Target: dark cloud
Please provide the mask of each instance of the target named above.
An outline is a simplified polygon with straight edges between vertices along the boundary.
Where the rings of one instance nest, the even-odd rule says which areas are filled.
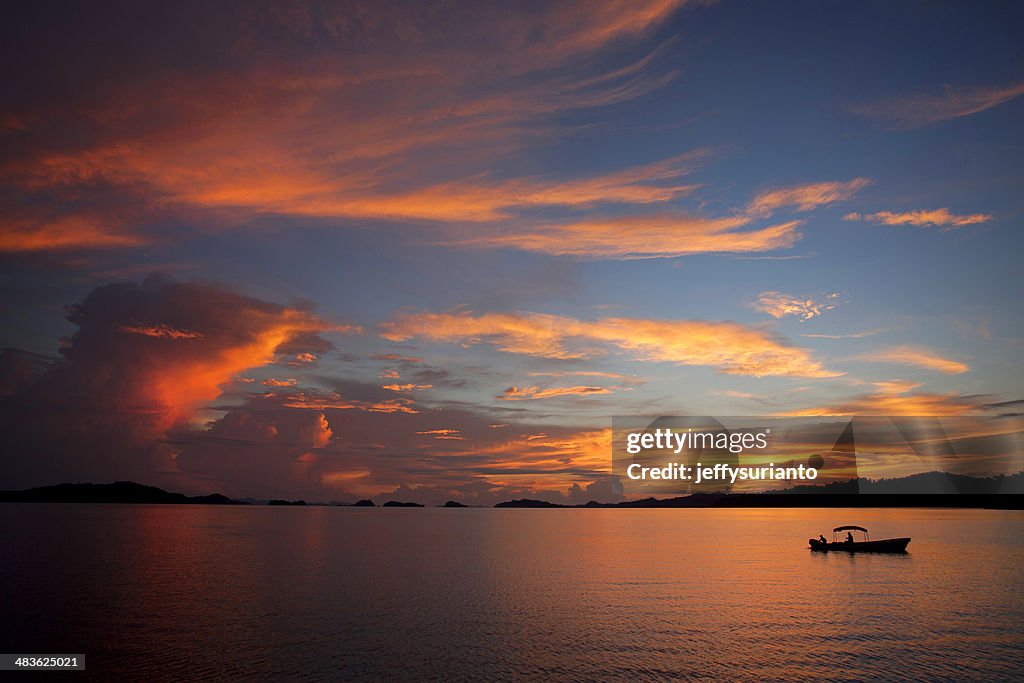
[[[221,394],[221,387],[240,371],[274,361],[279,347],[297,337],[326,329],[326,325],[312,314],[252,298],[214,284],[176,281],[167,276],[155,275],[140,283],[119,283],[98,287],[82,301],[67,308],[67,319],[77,327],[57,359],[49,360],[14,351],[5,352],[0,367],[4,391],[2,418],[7,448],[1,463],[4,484],[11,487],[54,483],[54,479],[108,480],[114,478],[139,478],[148,482],[174,471],[173,452],[161,438],[171,429],[190,422],[198,409]]]

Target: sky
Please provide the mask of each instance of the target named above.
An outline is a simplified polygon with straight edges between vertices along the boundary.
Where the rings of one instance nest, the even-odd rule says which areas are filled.
[[[597,0],[517,3],[441,2],[31,4],[4,8],[0,45],[0,385],[3,437],[0,488],[127,478],[183,492],[348,501],[362,498],[487,503],[524,496],[576,503],[621,496],[610,473],[611,417],[621,415],[979,415],[998,433],[1022,401],[1020,259],[1024,249],[1024,7],[1014,3],[930,2],[778,3]],[[973,473],[1016,472],[1020,461],[985,458]],[[928,469],[912,458],[874,473],[887,477]]]

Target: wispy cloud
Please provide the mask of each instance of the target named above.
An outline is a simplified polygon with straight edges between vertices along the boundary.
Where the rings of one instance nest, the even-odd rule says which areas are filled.
[[[142,46],[136,59],[153,61],[138,79],[95,78],[88,89],[66,89],[60,101],[14,105],[5,116],[5,130],[18,137],[17,154],[0,154],[0,185],[24,198],[9,214],[0,237],[0,251],[25,251],[139,246],[151,238],[137,226],[180,210],[202,212],[202,224],[239,225],[251,214],[269,213],[334,218],[455,222],[504,220],[530,208],[664,203],[691,192],[695,185],[680,182],[706,155],[706,149],[587,177],[503,176],[493,173],[493,158],[531,146],[559,127],[556,118],[568,111],[602,107],[638,98],[673,81],[679,72],[662,63],[664,45],[637,57],[638,42],[675,13],[685,1],[648,0],[625,4],[612,0],[583,3],[571,0],[509,10],[473,5],[471,13],[452,8],[449,20],[439,24],[435,11],[425,6],[353,8],[341,4],[309,14],[299,26],[284,12],[230,31],[236,21],[187,22],[193,32],[182,39],[194,45],[236,46],[230,70],[190,59],[175,67]],[[68,201],[67,197],[115,197],[118,210]],[[278,59],[266,60],[245,45],[261,44],[263,38],[279,47]],[[57,125],[91,131],[87,143],[54,133]],[[58,217],[33,215],[34,206],[59,206]],[[126,205],[138,207],[138,215],[125,220]],[[444,174],[438,174],[437,158],[444,157]],[[478,37],[490,36],[483,51]],[[415,32],[416,40],[395,39]]]
[[[755,308],[776,318],[782,318],[788,316],[793,316],[803,320],[809,320],[818,316],[827,311],[835,309],[841,295],[837,293],[831,293],[819,298],[794,296],[775,291],[768,291],[759,293]]]
[[[855,178],[847,181],[834,181],[820,182],[774,189],[760,193],[750,202],[747,208],[748,213],[755,216],[765,217],[782,208],[791,208],[797,211],[806,212],[821,207],[851,199],[862,189],[873,182],[867,178]]]
[[[802,221],[791,221],[759,229],[744,230],[751,220],[742,216],[709,219],[682,215],[660,215],[618,218],[604,221],[590,220],[532,228],[520,228],[481,234],[479,230],[464,237],[447,240],[448,245],[471,247],[505,247],[557,255],[569,255],[587,258],[621,258],[625,259],[666,258],[705,253],[740,253],[761,252],[790,247],[800,238],[799,227]]]
[[[870,329],[857,332],[841,334],[801,334],[800,336],[808,338],[814,338],[838,340],[839,339],[857,339],[864,338],[878,334],[886,330],[879,328],[877,329]]]
[[[369,401],[350,399],[346,399],[336,392],[302,391],[285,393],[277,392],[265,394],[265,398],[277,400],[282,407],[315,410],[358,410],[373,413],[398,413],[415,414],[419,412],[414,406],[414,402],[407,398],[398,398],[379,401]]]
[[[439,440],[463,440],[464,438],[458,429],[443,428],[439,429],[424,430],[415,432],[417,435],[424,436],[430,436]]]
[[[572,386],[541,388],[536,386],[524,387],[510,386],[495,398],[503,400],[532,400],[554,398],[569,396],[583,396],[606,395],[613,393],[614,388],[599,386],[579,386]]]
[[[400,384],[395,383],[393,384],[382,385],[382,389],[397,392],[406,392],[431,389],[433,385],[427,384],[416,384],[412,383]]]
[[[960,86],[944,85],[935,92],[920,91],[851,107],[850,111],[859,115],[886,120],[896,128],[915,128],[930,124],[976,114],[1010,101],[1024,94],[1024,82],[998,86]]]
[[[874,213],[848,213],[842,218],[849,221],[865,221],[888,225],[911,225],[921,227],[938,227],[948,229],[987,222],[994,217],[990,214],[981,213],[958,215],[952,213],[946,207],[932,210],[917,210],[902,212],[883,211]]]
[[[970,370],[970,366],[965,363],[944,357],[934,350],[919,346],[905,345],[875,350],[858,356],[859,359],[874,362],[883,362],[909,365],[948,374],[960,374]]]
[[[381,336],[394,341],[404,341],[415,337],[466,344],[488,341],[504,352],[563,359],[584,358],[605,354],[610,350],[626,353],[638,360],[714,367],[727,374],[756,376],[833,377],[843,374],[828,370],[806,350],[791,346],[762,330],[730,322],[604,318],[593,321],[535,313],[492,313],[476,315],[469,312],[439,313],[424,312],[404,315],[380,326]]]
[[[899,381],[874,383],[875,390],[846,400],[809,407],[785,413],[789,416],[845,415],[892,415],[915,416],[947,416],[973,414],[979,412],[981,407],[975,398],[952,393],[914,393],[920,385],[911,382]]]

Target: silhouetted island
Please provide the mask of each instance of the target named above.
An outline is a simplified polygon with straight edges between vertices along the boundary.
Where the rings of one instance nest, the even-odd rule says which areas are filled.
[[[698,493],[670,498],[648,498],[611,503],[589,502],[583,505],[568,505],[528,499],[520,499],[499,503],[494,507],[513,508],[561,508],[574,507],[597,508],[679,508],[748,507],[781,508],[788,507],[841,508],[935,507],[993,509],[1024,509],[1024,472],[990,477],[976,477],[938,472],[929,472],[899,478],[874,480],[862,478],[821,485],[802,485],[771,492],[755,493]]]
[[[21,491],[0,491],[0,502],[99,503],[164,504],[175,504],[244,505],[249,503],[233,500],[219,493],[200,496],[187,496],[180,493],[168,492],[156,487],[128,481],[120,481],[108,484],[78,483],[68,483],[34,488]]]
[[[493,507],[500,508],[552,508],[573,507],[535,499],[518,499],[514,500],[498,503]]]
[[[936,507],[943,508],[1024,509],[1024,472],[988,477],[978,477],[938,472],[929,472],[891,479],[870,480],[863,478],[820,485],[800,485],[778,491],[757,493],[700,493],[660,499],[651,497],[614,503],[589,502],[583,505],[563,504],[534,499],[519,499],[496,503],[496,508],[661,508],[754,507],[777,508],[792,507],[839,508]],[[18,491],[0,491],[0,502],[174,504],[251,505],[256,499],[234,500],[218,493],[199,496],[190,496],[128,481],[120,481],[108,484],[67,483]],[[266,504],[294,506],[327,505],[323,503],[274,499]],[[424,507],[422,503],[393,501],[384,502],[383,507]],[[363,499],[350,505],[358,507],[377,507],[371,499]],[[447,508],[470,507],[450,499],[442,506]],[[349,505],[332,501],[331,505]]]

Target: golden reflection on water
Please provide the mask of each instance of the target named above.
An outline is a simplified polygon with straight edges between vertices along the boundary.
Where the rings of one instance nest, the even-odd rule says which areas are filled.
[[[829,677],[903,679],[1010,679],[1024,668],[1024,599],[1018,589],[1024,552],[1024,513],[974,510],[906,510],[380,509],[172,506],[6,506],[0,508],[9,558],[3,569],[10,625],[3,640],[18,648],[84,651],[92,671],[159,678],[308,674],[313,678],[460,679],[531,678],[585,680],[672,676],[762,680]],[[873,538],[912,536],[908,555],[818,554],[807,550],[807,539],[850,522],[868,527]],[[60,531],[71,540],[59,546],[32,543]]]

